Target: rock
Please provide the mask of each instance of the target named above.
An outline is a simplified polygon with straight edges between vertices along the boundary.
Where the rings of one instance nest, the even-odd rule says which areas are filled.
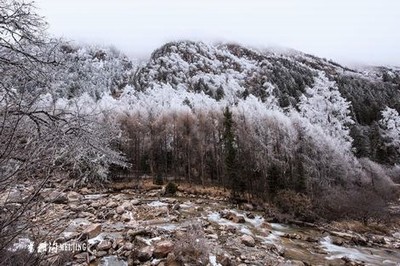
[[[394,232],[392,236],[395,238],[400,239],[400,232],[395,232],[395,234]]]
[[[241,242],[247,246],[250,247],[254,247],[255,245],[255,241],[253,237],[249,235],[243,235],[241,238]]]
[[[84,197],[80,194],[74,191],[70,191],[69,193],[68,191],[67,197],[69,202],[74,202],[81,201],[83,198]]]
[[[118,206],[116,209],[116,213],[120,215],[124,213],[125,211],[123,206]]]
[[[52,191],[52,192],[48,194],[45,200],[47,202],[49,202],[59,204],[65,204],[69,201],[68,200],[66,193],[57,191]]]
[[[87,205],[86,204],[70,203],[69,202],[68,207],[69,207],[71,211],[77,212],[81,212],[86,210],[87,209]]]
[[[164,206],[157,208],[157,212],[155,213],[154,217],[164,216],[169,215],[169,211],[168,207]]]
[[[373,236],[372,238],[371,236],[371,241],[375,244],[381,245],[385,245],[386,243],[386,241],[384,237],[382,236]]]
[[[107,203],[106,207],[109,208],[114,208],[118,207],[118,203],[115,202],[115,201],[111,201]]]
[[[226,230],[230,233],[235,234],[237,231],[237,227],[230,225],[229,224],[226,228]]]
[[[155,244],[154,251],[154,256],[157,258],[163,258],[165,257],[172,251],[174,246],[173,242],[172,242],[168,240],[164,240],[166,241],[162,241]]]
[[[283,246],[278,245],[274,245],[276,252],[279,256],[283,256],[285,252],[285,247]]]
[[[85,195],[86,194],[90,194],[91,192],[91,190],[86,187],[84,187],[80,189],[80,193]]]
[[[238,223],[245,223],[245,218],[242,216],[236,216],[237,219],[232,220],[233,222]]]
[[[305,264],[301,261],[295,260],[291,260],[289,265],[298,266],[304,266]]]
[[[25,198],[20,190],[16,188],[13,188],[7,191],[6,191],[0,195],[0,199],[1,205],[5,204],[6,202],[9,203],[23,203],[25,199]]]
[[[245,218],[242,216],[240,216],[230,212],[231,213],[226,214],[221,217],[223,217],[229,220],[230,220],[235,223],[245,223]]]
[[[248,211],[253,211],[254,209],[253,205],[248,203],[244,203],[246,204],[242,204],[241,207],[243,210]]]
[[[101,230],[102,229],[101,224],[90,224],[82,233],[83,239],[88,238],[93,238],[100,234]]]
[[[141,204],[141,201],[137,199],[133,199],[135,200],[131,200],[130,204],[131,202],[131,205],[136,206]]]
[[[144,262],[148,261],[152,258],[154,249],[152,246],[147,246],[139,250],[138,254],[137,255],[137,259],[138,257],[139,261]]]
[[[83,253],[78,253],[73,256],[74,259],[80,261],[86,261],[87,257],[88,257],[88,253],[86,252],[81,252]]]
[[[218,263],[222,266],[233,266],[234,264],[231,259],[230,259],[228,255],[224,254],[224,255],[218,257]]]
[[[351,239],[351,240],[355,245],[366,246],[368,245],[367,239],[365,237],[361,236],[353,236]]]
[[[91,212],[87,212],[83,211],[85,212],[80,212],[78,215],[79,218],[91,218],[95,217],[94,214],[90,213]]]
[[[336,245],[341,246],[344,244],[343,239],[342,239],[338,237],[331,237],[332,241],[332,244]]]
[[[117,266],[123,266],[127,265],[126,261],[120,259],[116,256],[106,256],[108,257],[103,257],[100,261],[99,266],[104,266],[108,265]]]
[[[284,257],[291,260],[295,260],[302,261],[308,263],[310,256],[308,251],[295,248],[288,248],[285,250]]]
[[[118,243],[115,241],[113,241],[112,244],[112,249],[115,250],[118,248]]]
[[[132,239],[136,237],[137,236],[151,236],[152,234],[152,232],[148,230],[144,229],[138,230],[129,229],[127,232],[127,237],[130,239]]]
[[[129,251],[134,249],[134,245],[130,242],[126,242],[128,243],[125,243],[123,247],[125,248],[123,249]]]
[[[129,222],[131,219],[130,213],[123,213],[121,217],[122,221],[127,222]]]
[[[136,260],[135,260],[133,256],[128,256],[128,260],[127,262],[128,264],[126,265],[130,266],[139,265],[140,263],[140,261]]]
[[[178,261],[174,253],[169,253],[166,259],[165,264],[167,266],[182,266],[183,264]]]
[[[208,237],[207,238],[211,239],[218,240],[218,235],[216,234],[210,234],[206,236]]]
[[[318,242],[318,239],[312,236],[306,236],[305,235],[304,240],[311,243],[315,243]]]
[[[94,208],[97,209],[100,207],[104,206],[104,204],[100,201],[94,201],[89,204]]]
[[[97,247],[97,250],[101,251],[105,251],[109,250],[112,246],[112,245],[111,241],[108,240],[104,240],[100,242]]]
[[[107,251],[98,251],[96,254],[97,257],[103,257],[107,255],[108,254]]]
[[[129,201],[125,201],[121,206],[124,210],[131,211],[132,209],[132,205]]]
[[[166,266],[165,261],[164,261],[161,259],[154,259],[152,260],[150,265],[153,266]]]
[[[263,222],[260,227],[265,229],[272,230],[272,228],[271,224],[267,222]]]
[[[255,217],[256,216],[252,213],[247,213],[246,216],[250,219],[254,219]]]
[[[346,263],[352,263],[352,260],[349,258],[345,256],[345,257],[340,258]]]
[[[130,250],[131,251],[126,251],[122,253],[123,255],[124,256],[128,258],[132,256],[133,252]],[[138,255],[133,255],[136,256]]]
[[[292,234],[287,234],[287,237],[291,239],[301,240],[302,239],[302,235],[301,235],[294,233]]]

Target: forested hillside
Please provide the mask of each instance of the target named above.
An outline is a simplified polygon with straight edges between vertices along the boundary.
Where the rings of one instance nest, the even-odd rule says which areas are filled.
[[[22,8],[6,17],[4,35],[1,40],[2,100],[2,162],[0,166],[7,179],[11,176],[19,177],[38,171],[37,176],[61,171],[78,180],[102,182],[122,173],[144,174],[182,179],[192,183],[216,184],[232,189],[235,195],[248,195],[263,199],[273,199],[282,191],[301,192],[313,199],[323,195],[337,197],[328,191],[343,191],[347,193],[368,190],[373,194],[386,195],[398,179],[399,148],[400,72],[398,68],[376,67],[350,69],[333,62],[292,50],[255,50],[235,44],[210,45],[200,42],[182,41],[168,43],[155,51],[147,62],[133,61],[114,48],[78,45],[46,36],[41,18],[26,11],[32,7],[26,3]],[[35,159],[45,164],[41,168],[31,162],[31,155],[40,151]],[[16,18],[26,23],[23,27],[12,23]],[[16,6],[9,5],[8,13]]]

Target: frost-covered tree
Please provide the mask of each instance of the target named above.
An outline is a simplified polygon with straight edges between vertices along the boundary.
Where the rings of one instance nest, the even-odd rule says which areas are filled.
[[[349,126],[354,123],[350,115],[350,104],[346,99],[342,97],[335,82],[328,79],[325,75],[320,73],[319,77],[316,77],[314,87],[306,87],[306,93],[301,96],[298,106],[301,115],[308,119],[313,124],[321,126],[324,132],[338,141],[345,151],[350,151],[352,144],[352,140],[350,133]]]
[[[399,153],[400,151],[400,117],[399,113],[395,109],[388,107],[387,107],[381,112],[382,118],[379,122],[381,126],[384,129],[383,136],[386,140],[387,138],[387,145],[395,147]]]
[[[77,173],[77,178],[82,181],[95,180],[104,180],[107,176],[108,167],[112,164],[125,165],[123,159],[119,153],[113,149],[113,142],[118,136],[104,116],[99,115],[97,111],[91,112],[81,112],[82,107],[87,107],[87,103],[75,103],[70,106],[61,104],[62,99],[53,98],[48,92],[54,80],[54,74],[58,71],[63,72],[60,62],[56,62],[55,50],[60,42],[47,38],[44,31],[46,24],[37,13],[32,3],[21,1],[0,1],[0,162],[0,191],[4,192],[12,189],[23,180],[34,179],[34,187],[26,198],[20,199],[20,205],[16,208],[0,208],[0,253],[5,250],[14,238],[29,227],[29,223],[20,224],[26,214],[26,210],[31,210],[38,194],[49,179],[59,175],[59,173]],[[1,204],[6,205],[11,202],[7,199]]]
[[[49,91],[57,97],[72,98],[81,96],[82,94],[87,93],[92,97],[97,100],[108,94],[118,97],[122,90],[129,82],[134,70],[133,63],[124,55],[116,49],[107,47],[91,46],[79,46],[63,41],[62,40],[55,51],[57,60],[59,64],[58,68],[54,71]]]

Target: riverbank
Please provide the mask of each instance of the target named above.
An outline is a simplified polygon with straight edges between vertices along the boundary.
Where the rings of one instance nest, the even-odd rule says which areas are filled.
[[[400,259],[400,233],[395,223],[390,227],[385,225],[373,224],[366,226],[358,222],[350,221],[321,224],[311,224],[298,222],[278,223],[275,218],[268,215],[269,204],[230,204],[228,191],[214,187],[180,185],[175,196],[163,197],[164,186],[153,185],[149,178],[140,183],[134,182],[116,183],[103,188],[93,187],[73,189],[72,183],[64,182],[64,184],[53,183],[42,190],[37,198],[36,209],[29,210],[32,215],[25,223],[30,225],[16,240],[11,253],[27,248],[34,254],[40,255],[44,263],[61,264],[67,261],[75,265],[184,265],[267,265],[395,265]],[[8,192],[8,208],[17,208],[19,203],[31,189],[30,184],[26,183]],[[60,250],[73,244],[80,245],[81,250]],[[3,192],[0,199],[6,197]]]

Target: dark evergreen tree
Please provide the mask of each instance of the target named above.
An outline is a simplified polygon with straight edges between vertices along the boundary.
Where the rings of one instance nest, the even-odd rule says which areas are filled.
[[[237,145],[235,139],[234,128],[234,124],[232,116],[232,112],[230,110],[227,106],[224,112],[224,116],[223,127],[224,125],[223,138],[224,144],[225,160],[226,176],[232,190],[232,196],[234,199],[239,197],[240,193],[245,189],[243,188],[244,184],[241,181],[238,174],[237,159]]]

